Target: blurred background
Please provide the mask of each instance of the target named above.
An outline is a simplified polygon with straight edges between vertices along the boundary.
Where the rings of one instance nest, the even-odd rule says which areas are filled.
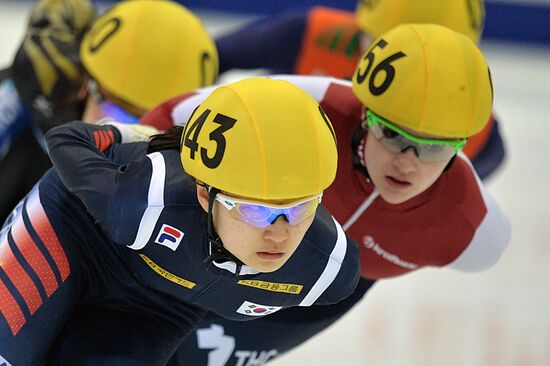
[[[511,219],[512,227],[512,241],[497,265],[485,273],[464,274],[444,269],[425,269],[405,276],[379,282],[356,308],[329,330],[271,364],[275,366],[330,365],[396,365],[427,366],[431,365],[462,366],[550,366],[550,41],[550,0],[486,0],[486,22],[481,47],[488,59],[492,72],[495,91],[495,109],[507,147],[507,159],[504,166],[485,183]],[[202,17],[214,37],[252,20],[286,10],[321,4],[349,10],[354,10],[356,0],[339,0],[327,1],[189,0],[180,2],[196,12]],[[0,1],[0,68],[10,63],[21,40],[31,1]],[[238,71],[224,76],[225,81],[249,75]],[[97,1],[100,10],[111,3]]]

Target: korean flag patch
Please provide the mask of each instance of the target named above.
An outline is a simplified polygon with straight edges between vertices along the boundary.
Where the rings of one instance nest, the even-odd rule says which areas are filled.
[[[180,243],[185,234],[181,231],[167,224],[163,224],[156,238],[155,243],[160,244],[169,248],[175,251]]]
[[[238,308],[237,313],[238,313],[250,316],[263,316],[274,313],[281,309],[281,306],[276,306],[262,305],[254,303],[248,301],[244,301],[242,305]]]

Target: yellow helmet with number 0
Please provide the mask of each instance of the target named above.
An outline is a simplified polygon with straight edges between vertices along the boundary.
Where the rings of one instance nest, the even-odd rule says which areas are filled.
[[[180,4],[167,0],[128,0],[116,4],[100,17],[96,21],[84,39],[81,46],[81,58],[89,74],[104,88],[115,96],[130,104],[145,109],[149,109],[170,97],[215,83],[218,73],[218,57],[215,45],[199,18]]]
[[[486,125],[491,113],[493,94],[490,72],[484,56],[474,43],[464,35],[439,25],[417,24],[400,25],[373,42],[360,60],[352,79],[354,93],[366,107],[382,117],[399,125],[420,132],[448,138],[463,138],[476,134]]]
[[[187,123],[182,136],[181,160],[185,171],[197,179],[220,190],[254,199],[273,200],[301,198],[318,194],[330,185],[335,177],[337,161],[336,137],[328,118],[317,102],[305,92],[287,81],[264,78],[249,78],[217,88],[199,105]]]
[[[475,42],[479,42],[483,28],[485,17],[484,0],[359,0],[355,14],[358,25],[362,31],[367,33],[375,39],[400,24],[411,23],[430,23],[442,25],[467,36]]]

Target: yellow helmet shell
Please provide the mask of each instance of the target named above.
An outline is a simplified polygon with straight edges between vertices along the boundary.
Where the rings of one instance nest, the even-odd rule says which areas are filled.
[[[318,194],[330,185],[335,177],[337,162],[336,138],[328,118],[316,101],[306,93],[287,81],[264,78],[250,78],[216,88],[197,108],[186,124],[182,137],[181,159],[184,170],[193,177],[221,190],[246,197],[263,200],[294,199]]]
[[[85,37],[81,45],[81,57],[84,65],[91,76],[103,87],[118,98],[143,109],[149,109],[170,97],[215,83],[218,73],[218,57],[215,45],[199,18],[184,7],[175,2],[160,0],[134,0],[118,3],[96,20],[90,31]]]
[[[461,34],[439,25],[416,24],[398,26],[375,41],[362,57],[357,67],[352,80],[354,93],[366,107],[382,117],[399,125],[420,132],[448,138],[463,138],[476,134],[486,125],[491,112],[493,96],[492,84],[488,65],[482,53],[470,39]]]
[[[455,31],[466,35],[476,43],[478,43],[482,33],[485,17],[485,8],[483,0],[360,0],[356,10],[356,18],[359,28],[375,39],[400,24],[411,23],[431,23],[445,26]]]

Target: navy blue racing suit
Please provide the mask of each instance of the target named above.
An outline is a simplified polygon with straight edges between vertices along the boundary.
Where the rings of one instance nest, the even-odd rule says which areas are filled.
[[[62,365],[164,365],[181,342],[198,323],[206,310],[232,320],[254,320],[286,308],[337,303],[352,293],[359,279],[358,246],[345,236],[341,227],[321,205],[317,211],[314,221],[294,254],[279,270],[269,273],[260,273],[231,261],[204,263],[210,252],[206,226],[206,214],[197,201],[195,180],[182,170],[179,151],[165,150],[147,154],[147,143],[113,144],[121,139],[116,128],[74,122],[51,130],[46,138],[54,166],[16,208],[3,226],[0,237],[0,360],[9,365],[39,365],[43,363]]]

